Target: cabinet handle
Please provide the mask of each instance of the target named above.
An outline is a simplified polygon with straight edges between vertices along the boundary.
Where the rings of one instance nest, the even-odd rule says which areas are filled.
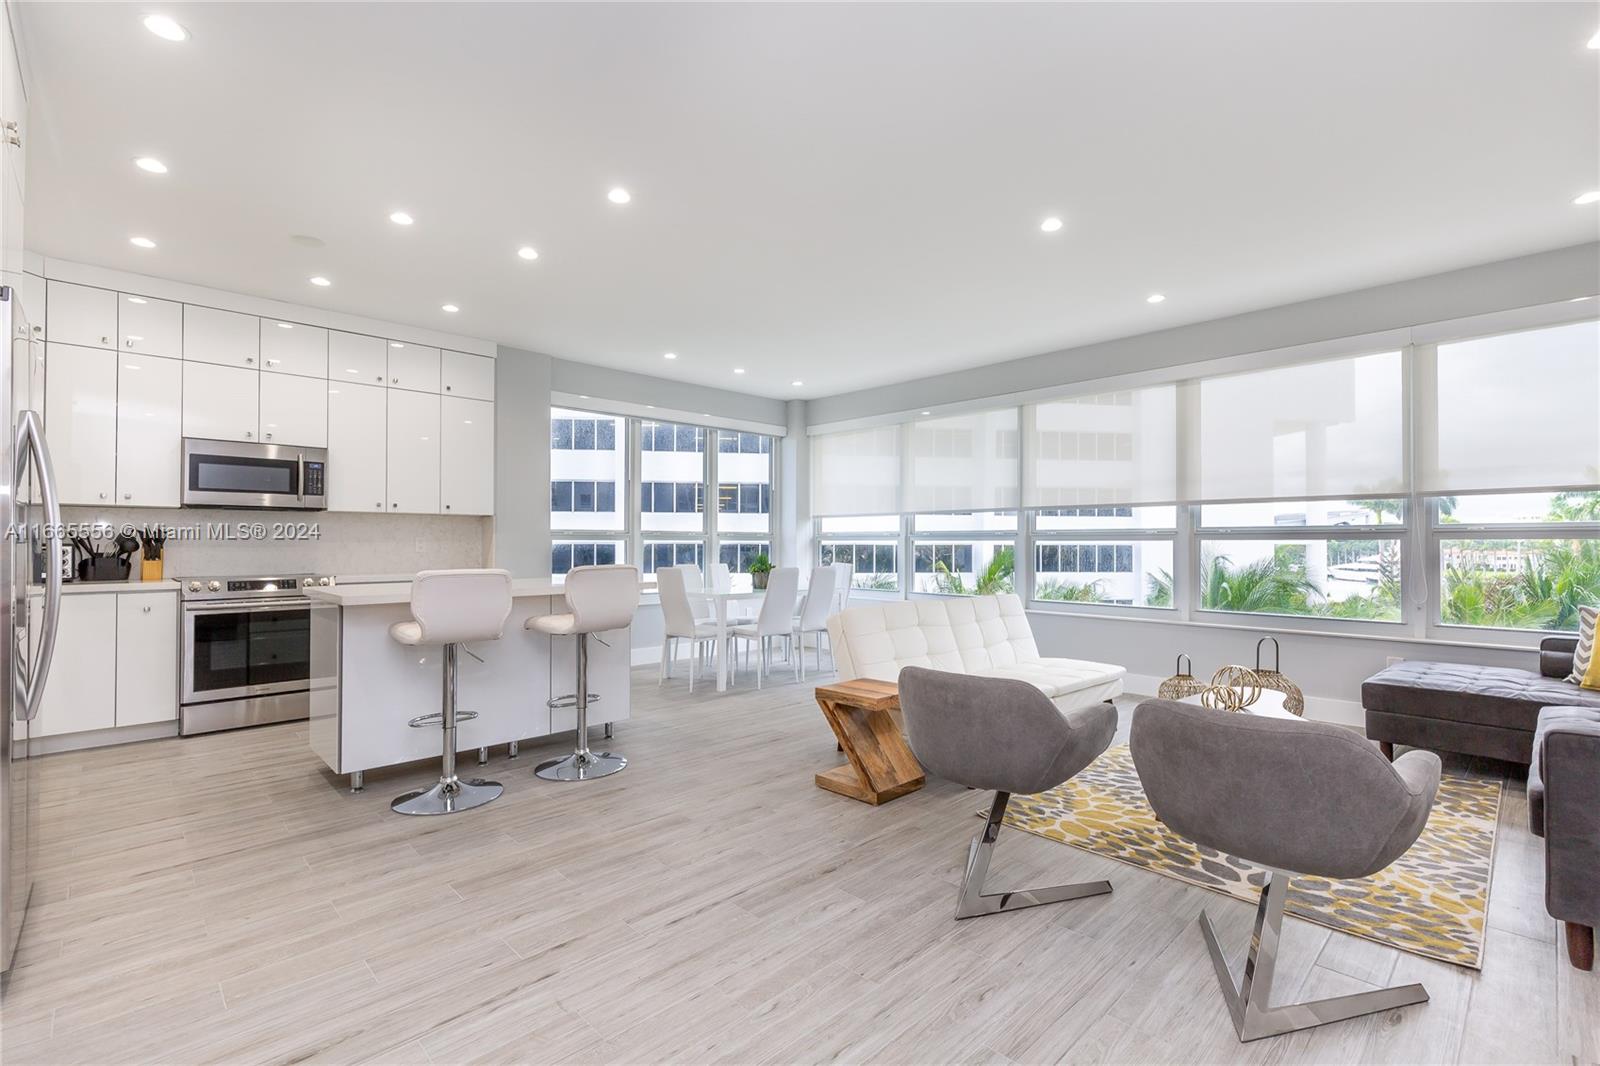
[[[142,607],[142,612],[146,614],[151,613],[151,607],[147,605]]]
[[[273,434],[268,433],[264,435],[265,439],[269,441],[273,439]]]
[[[253,439],[254,434],[253,431],[245,431],[244,435],[246,439]]]
[[[391,378],[391,383],[396,384],[398,384],[398,377],[393,377],[395,378]]]
[[[245,357],[245,364],[253,364],[255,361],[255,357]]]
[[[398,507],[398,503],[391,503],[391,507],[396,508]]]
[[[381,510],[382,505],[381,501],[380,501],[376,503],[375,502],[375,507],[380,508]]]
[[[446,510],[450,510],[451,509],[451,505],[447,504],[445,504],[445,508]]]
[[[382,375],[377,375],[375,379],[377,382],[382,383],[384,379]]]
[[[131,500],[131,493],[124,493],[123,500]]]
[[[452,391],[453,387],[449,385],[445,385],[445,391]]]
[[[134,345],[134,341],[130,338],[131,339],[127,339],[125,343],[127,347],[131,349]]]
[[[107,498],[107,493],[101,492],[98,497],[103,500]]]
[[[269,359],[265,361],[265,365],[270,367],[278,365],[282,361],[278,360]]]
[[[102,336],[101,340],[103,345],[109,344],[109,336]]]

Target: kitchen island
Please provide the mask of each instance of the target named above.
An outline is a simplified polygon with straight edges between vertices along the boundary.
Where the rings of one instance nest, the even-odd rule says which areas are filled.
[[[421,727],[407,727],[410,719],[442,710],[442,647],[407,647],[388,636],[391,624],[410,620],[410,580],[314,587],[305,590],[315,603],[336,605],[338,610],[311,611],[310,747],[335,773],[352,775],[352,787],[359,787],[365,770],[439,757],[440,731],[436,720]],[[512,605],[501,640],[462,645],[457,668],[457,709],[479,717],[458,723],[458,745],[463,752],[543,738],[576,728],[575,708],[549,709],[546,700],[575,690],[576,652],[573,638],[553,638],[523,629],[527,618],[565,611],[562,587],[548,579],[515,579]],[[604,633],[589,643],[590,726],[605,725],[628,718],[630,703],[630,629]]]

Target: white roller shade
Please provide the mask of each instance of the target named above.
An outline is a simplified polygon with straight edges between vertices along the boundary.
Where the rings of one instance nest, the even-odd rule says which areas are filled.
[[[892,425],[816,435],[811,438],[811,503],[813,516],[899,514],[901,510],[902,452],[901,448],[902,426]]]
[[[1600,485],[1600,323],[1591,321],[1426,347],[1418,350],[1418,465],[1421,491],[1430,493],[1585,488]]]
[[[1400,495],[1408,491],[1405,473],[1402,360],[1398,351],[1202,379],[1186,387],[1195,391],[1185,458],[1187,500],[1206,502],[1273,499],[1360,498]]]
[[[1010,408],[920,420],[907,427],[909,472],[903,499],[906,512],[969,510],[1009,510],[1019,506],[1019,446],[1018,409]]]
[[[1176,385],[1169,384],[1040,403],[1024,409],[1029,445],[1022,506],[1030,508],[1090,505],[1171,503],[1178,498]]]

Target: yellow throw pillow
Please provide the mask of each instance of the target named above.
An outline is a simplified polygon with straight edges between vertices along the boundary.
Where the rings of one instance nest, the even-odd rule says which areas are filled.
[[[1581,682],[1581,688],[1592,690],[1600,690],[1600,654],[1592,654]]]

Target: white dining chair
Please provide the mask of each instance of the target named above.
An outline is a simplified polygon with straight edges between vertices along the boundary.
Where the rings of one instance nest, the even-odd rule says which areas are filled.
[[[838,575],[835,593],[837,601],[837,611],[841,612],[848,607],[848,600],[852,591],[855,568],[853,564],[845,563],[833,563],[833,568]],[[832,651],[830,646],[830,656]]]
[[[832,612],[838,572],[834,566],[819,566],[812,569],[809,585],[800,612],[794,621],[794,654],[798,660],[798,677],[803,681],[805,677],[805,642],[808,634],[814,634],[817,660],[817,672],[821,673],[821,657],[822,641],[827,632],[826,620]],[[830,639],[829,648],[830,663],[834,660]]]
[[[762,685],[770,655],[770,642],[773,637],[789,638],[793,632],[793,619],[798,592],[799,571],[795,566],[773,569],[769,575],[767,589],[761,604],[761,609],[754,622],[732,627],[730,632],[734,638],[746,642],[746,654],[753,647],[757,652],[756,672],[758,689]],[[730,658],[729,665],[735,665],[736,659]],[[796,675],[798,679],[798,660],[796,656]]]
[[[671,676],[680,640],[690,640],[689,673],[689,692],[693,692],[697,662],[704,664],[707,651],[715,654],[720,632],[717,625],[697,618],[691,604],[688,587],[691,573],[698,579],[699,573],[693,566],[659,568],[656,573],[658,590],[664,625],[658,686]]]

